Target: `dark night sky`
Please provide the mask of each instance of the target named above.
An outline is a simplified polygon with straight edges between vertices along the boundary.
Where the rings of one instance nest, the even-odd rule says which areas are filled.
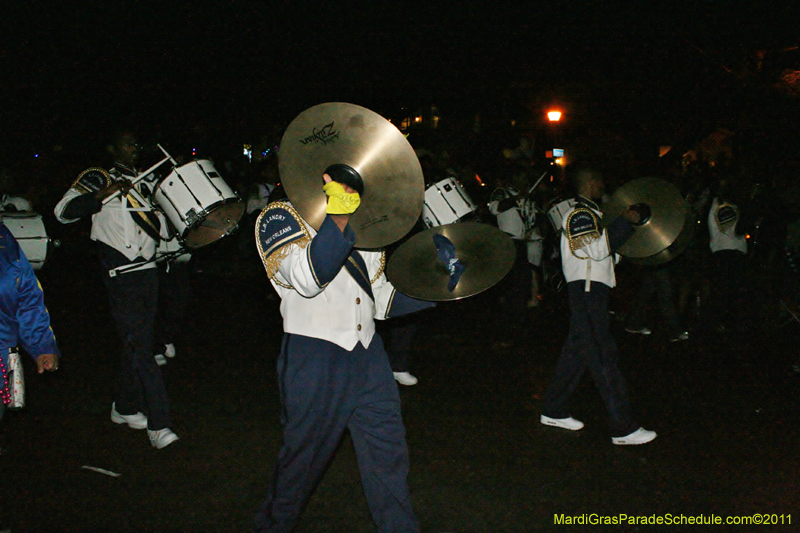
[[[52,141],[66,143],[102,130],[110,119],[130,115],[180,135],[189,135],[197,122],[228,130],[257,131],[270,122],[282,127],[306,107],[325,101],[347,101],[377,109],[425,102],[476,101],[494,98],[515,82],[546,94],[566,85],[604,89],[598,105],[611,106],[610,112],[661,118],[669,114],[691,113],[725,102],[724,92],[740,82],[723,68],[740,63],[748,50],[763,48],[774,51],[797,45],[800,38],[800,2],[602,2],[598,1],[520,2],[431,1],[425,2],[167,2],[143,1],[47,2],[33,0],[3,2],[0,8],[2,127],[4,144]]]

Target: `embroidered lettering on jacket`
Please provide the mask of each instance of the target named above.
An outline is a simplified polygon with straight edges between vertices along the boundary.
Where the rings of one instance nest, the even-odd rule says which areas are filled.
[[[258,218],[255,228],[259,255],[270,279],[274,277],[277,272],[281,262],[290,253],[290,245],[295,244],[306,248],[311,238],[300,216],[290,204],[283,202],[274,202],[266,207]]]
[[[570,248],[573,252],[590,244],[600,238],[602,231],[598,217],[591,209],[578,207],[568,215],[566,226],[566,236],[568,240]]]
[[[93,167],[83,171],[73,183],[72,187],[76,189],[83,194],[91,192],[96,192],[111,185],[113,181],[108,171],[102,168],[97,167]]]

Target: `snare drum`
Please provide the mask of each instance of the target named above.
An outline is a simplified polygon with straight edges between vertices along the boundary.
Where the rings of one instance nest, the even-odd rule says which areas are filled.
[[[197,160],[183,165],[175,169],[160,182],[153,193],[153,198],[177,231],[180,238],[186,247],[193,249],[209,244],[229,234],[236,229],[245,209],[245,205],[225,182],[209,160]]]
[[[33,212],[24,212],[10,213],[0,212],[0,218],[18,242],[20,247],[34,270],[38,270],[44,265],[49,253],[51,240],[47,235],[42,216]]]
[[[452,223],[458,221],[469,214],[475,212],[476,206],[459,183],[454,178],[448,178],[432,185],[427,188],[424,195],[424,203],[422,211],[422,218],[427,227],[432,228]]]

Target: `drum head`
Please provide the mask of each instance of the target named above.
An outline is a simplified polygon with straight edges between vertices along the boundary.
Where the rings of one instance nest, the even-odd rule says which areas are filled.
[[[191,249],[196,249],[212,243],[228,235],[238,228],[238,223],[244,214],[245,208],[245,203],[238,201],[223,204],[213,210],[197,225],[187,230],[184,234],[184,244]]]
[[[196,249],[214,242],[234,231],[245,212],[246,205],[226,183],[210,160],[196,160],[185,164],[175,169],[159,183],[153,194],[154,199],[171,223],[187,248]]]

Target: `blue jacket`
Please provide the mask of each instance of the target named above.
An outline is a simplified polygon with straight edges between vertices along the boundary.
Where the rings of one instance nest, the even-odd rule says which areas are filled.
[[[40,355],[51,353],[60,356],[53,331],[50,325],[50,317],[44,303],[43,291],[26,257],[21,251],[17,242],[6,226],[0,223],[0,348],[4,364],[7,364],[8,349],[20,345],[35,359]]]

